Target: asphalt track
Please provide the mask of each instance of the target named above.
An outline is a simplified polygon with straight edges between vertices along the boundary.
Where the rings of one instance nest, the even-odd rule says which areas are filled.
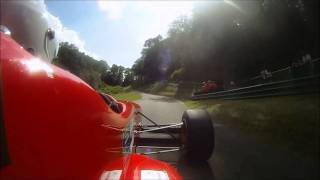
[[[255,179],[270,179],[274,180],[281,179],[306,179],[310,180],[319,178],[318,165],[319,161],[315,160],[312,162],[306,162],[293,155],[289,150],[284,147],[275,147],[267,143],[262,141],[252,134],[245,133],[227,124],[222,123],[218,120],[214,119],[216,139],[215,149],[213,154],[208,162],[198,163],[191,163],[181,158],[180,152],[175,152],[151,155],[151,157],[167,162],[175,166],[185,179],[242,179],[246,180]],[[187,109],[183,103],[177,100],[168,97],[146,94],[142,93],[142,99],[137,101],[142,107],[143,112],[159,124],[174,123],[180,123],[183,111]],[[142,150],[148,151],[147,148]]]
[[[140,100],[136,101],[142,108],[142,112],[147,116],[151,118],[155,121],[160,124],[167,124],[181,122],[181,118],[183,113],[187,108],[182,102],[169,97],[154,95],[142,93],[142,97]],[[145,121],[144,120],[145,123],[150,124],[149,122]]]

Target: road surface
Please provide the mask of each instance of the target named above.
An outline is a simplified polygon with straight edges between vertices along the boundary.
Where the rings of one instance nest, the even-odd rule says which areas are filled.
[[[182,159],[178,152],[153,155],[151,157],[165,161],[175,166],[185,179],[243,179],[247,180],[254,179],[316,179],[320,176],[317,170],[317,160],[313,163],[307,163],[292,155],[288,150],[275,147],[268,144],[262,141],[255,136],[242,132],[238,129],[233,127],[214,118],[216,141],[214,153],[209,161],[200,164],[190,163]],[[143,112],[148,116],[160,124],[173,123],[181,122],[182,112],[187,109],[183,103],[177,100],[168,97],[146,94],[142,93],[142,99],[137,101],[142,107]]]
[[[167,124],[181,122],[181,118],[183,113],[187,108],[182,102],[169,97],[154,95],[142,93],[142,98],[136,102],[142,107],[142,111],[146,116],[150,117],[158,123],[161,124]],[[145,121],[146,122],[149,124],[149,122]]]

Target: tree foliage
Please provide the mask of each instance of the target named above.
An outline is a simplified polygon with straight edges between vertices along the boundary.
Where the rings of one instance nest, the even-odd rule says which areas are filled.
[[[108,69],[107,74],[104,78],[104,80],[107,84],[112,85],[121,85],[123,81],[124,77],[124,69],[125,69],[124,67],[113,64],[109,70]]]
[[[79,77],[86,82],[96,89],[102,84],[101,75],[106,73],[105,72],[109,69],[109,67],[106,61],[102,60],[99,61],[79,51],[77,47],[75,45],[67,43],[68,42],[62,42],[59,49],[57,58],[53,59],[53,63],[69,71]]]
[[[319,57],[319,43],[318,39],[319,35],[318,1],[314,0],[303,0],[281,1],[268,0],[260,1],[239,1],[233,1],[209,2],[201,6],[196,7],[192,17],[180,17],[175,20],[170,27],[167,39],[160,36],[146,40],[140,58],[136,61],[132,67],[135,81],[144,84],[169,79],[170,77],[174,80],[201,81],[210,79],[224,82],[237,81],[254,76],[264,69],[274,70],[291,65],[291,63],[308,53],[313,57]]]
[[[115,85],[129,86],[133,81],[133,74],[130,68],[126,68],[122,66],[113,64],[110,68],[106,61],[102,60],[97,60],[79,51],[77,47],[74,45],[66,42],[62,42],[59,49],[58,54],[58,58],[54,59],[53,63],[69,71],[79,77],[83,80],[89,84],[94,88],[97,89],[105,84],[114,86]]]

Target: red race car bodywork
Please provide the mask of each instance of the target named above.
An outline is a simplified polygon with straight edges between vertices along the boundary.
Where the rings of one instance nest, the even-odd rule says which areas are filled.
[[[207,93],[217,90],[218,86],[215,82],[208,82],[204,84],[201,88],[201,92],[203,93]]]
[[[147,178],[153,175],[170,179],[181,179],[180,175],[168,164],[139,155],[132,154],[132,128],[139,118],[136,112],[140,111],[139,105],[131,102],[123,101],[119,102],[121,109],[120,113],[115,112],[109,107],[95,90],[77,77],[66,71],[38,59],[26,52],[22,47],[9,37],[0,32],[1,41],[0,56],[0,67],[2,111],[0,122],[2,124],[1,133],[5,136],[1,139],[1,160],[0,179],[94,179],[98,178],[103,179],[113,178],[124,179],[140,179]]]

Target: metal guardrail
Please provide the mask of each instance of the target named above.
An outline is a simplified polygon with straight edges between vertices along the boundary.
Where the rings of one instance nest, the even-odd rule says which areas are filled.
[[[229,90],[211,93],[202,94],[196,95],[193,94],[191,97],[192,100],[213,99],[235,99],[254,98],[272,96],[288,95],[295,94],[302,94],[315,92],[319,92],[320,78],[319,74],[314,76],[310,76],[299,78],[281,81],[267,83],[250,86]]]
[[[276,96],[298,94],[310,93],[315,92],[319,92],[319,82],[320,58],[317,58],[301,64],[296,63],[291,66],[271,72],[269,73],[270,77],[264,78],[262,74],[251,78],[245,81],[239,82],[237,83],[240,88],[210,93],[202,94],[198,94],[193,93],[191,97],[192,100],[211,99],[235,99],[254,98],[272,96]]]
[[[317,59],[313,59],[306,63],[302,65],[300,65],[296,67],[291,66],[273,71],[270,72],[271,76],[271,77],[264,79],[262,75],[260,75],[247,79],[248,80],[237,82],[238,86],[242,86],[242,87],[246,86],[250,86],[256,84],[262,84],[271,81],[275,82],[276,81],[280,81],[288,79],[292,79],[300,77],[314,75],[320,73],[318,72],[319,70],[320,58],[315,58]]]

